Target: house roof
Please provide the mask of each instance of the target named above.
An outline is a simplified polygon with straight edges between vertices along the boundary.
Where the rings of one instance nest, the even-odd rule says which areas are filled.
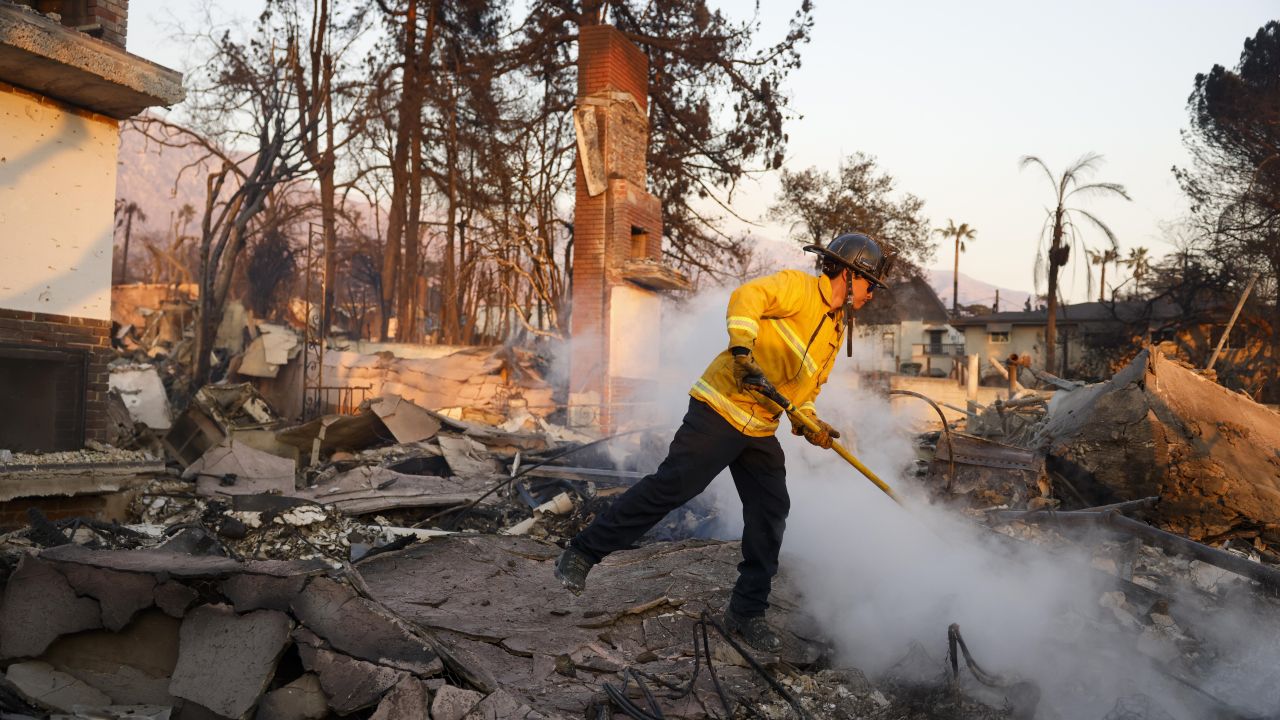
[[[1175,303],[1164,298],[1152,302],[1142,301],[1093,302],[1057,306],[1056,318],[1059,325],[1071,325],[1091,323],[1123,322],[1127,323],[1144,321],[1173,319],[1185,314],[1184,310]],[[951,322],[956,328],[981,327],[990,325],[1025,326],[1042,326],[1046,324],[1048,315],[1046,310],[1003,312],[979,316],[957,318]]]
[[[945,306],[936,293],[923,278],[913,277],[894,284],[883,290],[877,291],[872,301],[858,311],[857,318],[860,324],[877,325],[895,324],[905,321],[921,321],[926,323],[947,324],[950,318]]]

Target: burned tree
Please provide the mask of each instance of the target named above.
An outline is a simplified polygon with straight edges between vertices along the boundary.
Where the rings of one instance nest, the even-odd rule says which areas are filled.
[[[1261,273],[1260,294],[1269,299],[1270,308],[1258,320],[1270,345],[1272,385],[1280,378],[1280,248],[1280,41],[1280,22],[1271,21],[1245,42],[1238,64],[1232,70],[1216,64],[1208,73],[1198,74],[1188,102],[1190,129],[1184,133],[1184,142],[1191,156],[1191,164],[1173,171],[1192,204],[1192,212],[1201,230],[1213,239],[1222,268],[1239,284],[1253,272]]]
[[[895,196],[896,180],[877,165],[874,157],[861,153],[855,153],[842,162],[834,176],[813,167],[800,171],[783,170],[780,190],[770,211],[771,218],[789,224],[793,239],[803,244],[825,244],[843,232],[865,232],[898,248],[901,254],[893,274],[898,277],[920,275],[924,266],[931,260],[935,249],[930,239],[929,221],[922,214],[924,201],[910,193]]]
[[[298,0],[271,0],[262,24],[263,31],[284,37],[286,69],[298,117],[302,151],[318,185],[320,223],[323,239],[323,294],[319,323],[325,333],[332,324],[338,264],[337,227],[339,218],[338,195],[342,183],[338,180],[338,158],[359,130],[361,118],[350,118],[360,89],[360,84],[344,79],[344,55],[364,29],[364,8],[354,4],[347,7],[333,0],[312,0],[309,11],[302,10]],[[272,26],[271,14],[279,17],[279,28]],[[348,122],[339,122],[340,117],[349,118]]]
[[[225,34],[216,40],[216,54],[206,69],[207,87],[197,94],[194,112],[218,140],[159,118],[145,118],[136,122],[152,141],[171,147],[196,149],[201,157],[186,169],[208,164],[214,168],[206,178],[206,197],[200,225],[198,282],[199,298],[190,384],[194,389],[210,381],[210,355],[241,252],[245,247],[255,220],[276,188],[300,175],[305,159],[302,151],[303,121],[292,111],[293,101],[285,59],[275,48],[253,39],[242,45]]]

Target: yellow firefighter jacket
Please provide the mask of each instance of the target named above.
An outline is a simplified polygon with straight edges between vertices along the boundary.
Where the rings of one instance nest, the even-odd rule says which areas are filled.
[[[802,410],[813,411],[813,401],[829,376],[838,352],[843,326],[838,312],[832,313],[829,306],[832,291],[830,279],[793,270],[786,270],[745,283],[731,295],[727,312],[729,347],[740,346],[750,348],[757,363],[779,392]],[[774,434],[779,426],[780,410],[776,405],[753,394],[741,391],[734,377],[734,358],[727,347],[712,362],[690,391],[690,395],[708,404],[732,425],[748,436],[763,437]]]

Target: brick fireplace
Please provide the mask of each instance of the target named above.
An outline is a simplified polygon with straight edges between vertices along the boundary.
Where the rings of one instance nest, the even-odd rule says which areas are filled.
[[[0,409],[0,448],[18,452],[71,450],[83,447],[86,439],[107,441],[106,395],[108,388],[108,374],[110,321],[0,309]]]
[[[662,210],[660,200],[647,190],[648,104],[648,56],[610,25],[593,25],[579,29],[578,96],[574,117],[578,151],[574,232],[570,400],[574,424],[596,423],[606,430],[613,427],[619,408],[639,401],[657,376],[663,292],[688,287],[685,279],[662,264]]]

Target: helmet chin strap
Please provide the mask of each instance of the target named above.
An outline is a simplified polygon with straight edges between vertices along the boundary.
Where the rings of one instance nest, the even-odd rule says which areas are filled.
[[[854,310],[852,297],[853,293],[852,279],[853,275],[852,271],[846,271],[846,294],[843,307],[844,315],[845,328],[847,336],[847,357],[852,357],[853,343],[853,314]]]

